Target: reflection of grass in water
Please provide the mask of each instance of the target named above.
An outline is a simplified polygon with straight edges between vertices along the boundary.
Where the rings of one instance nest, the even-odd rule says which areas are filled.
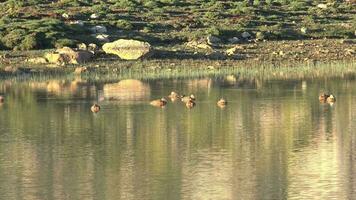
[[[138,79],[149,80],[158,79],[214,77],[229,75],[233,74],[242,79],[248,79],[255,78],[267,80],[276,79],[293,79],[339,77],[352,77],[356,75],[356,64],[345,62],[331,63],[325,64],[321,63],[311,64],[283,64],[279,65],[265,64],[238,63],[234,65],[228,63],[216,66],[216,64],[209,62],[204,66],[204,62],[194,63],[196,62],[172,65],[168,62],[166,63],[145,63],[145,65],[141,63],[134,63],[131,67],[119,65],[99,68],[89,67],[89,72],[85,73],[80,76],[83,80],[87,80],[95,82],[103,82],[120,80],[125,79]],[[56,78],[61,79],[72,79],[79,76],[72,73],[75,68],[60,68],[56,69],[47,69],[40,73],[27,74],[26,76],[13,76],[15,75],[2,76],[2,78],[14,78],[20,80],[44,80]]]

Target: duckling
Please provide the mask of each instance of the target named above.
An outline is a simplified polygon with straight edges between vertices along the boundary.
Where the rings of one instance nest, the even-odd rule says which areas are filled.
[[[321,95],[320,93],[319,100],[321,103],[325,103],[327,99],[330,95],[323,93]]]
[[[217,103],[218,106],[221,107],[225,107],[227,105],[227,101],[223,98],[221,98]]]
[[[96,113],[100,111],[100,106],[97,104],[93,104],[91,107],[91,111],[94,113]]]
[[[3,96],[0,95],[0,104],[4,103],[5,100]]]
[[[171,94],[167,96],[171,99],[172,103],[173,102],[180,98],[180,96],[178,95],[179,94],[173,91],[170,93]]]
[[[165,98],[161,98],[161,99],[151,101],[150,104],[153,106],[159,107],[163,107],[167,104],[167,100]]]
[[[188,100],[185,105],[186,105],[186,107],[190,109],[194,107],[196,104],[193,100]]]
[[[194,95],[192,94],[189,96],[184,96],[186,95],[181,96],[181,100],[185,103],[187,103],[189,101],[195,101],[196,99]]]
[[[326,101],[329,103],[334,103],[336,100],[335,96],[331,94],[327,97]]]

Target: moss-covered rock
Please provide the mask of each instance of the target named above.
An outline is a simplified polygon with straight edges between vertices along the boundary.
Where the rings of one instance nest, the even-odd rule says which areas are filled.
[[[141,58],[146,57],[152,54],[152,48],[150,44],[149,43],[136,40],[120,39],[119,40],[109,43],[104,44],[102,48],[107,54],[114,54],[125,60],[136,60]]]

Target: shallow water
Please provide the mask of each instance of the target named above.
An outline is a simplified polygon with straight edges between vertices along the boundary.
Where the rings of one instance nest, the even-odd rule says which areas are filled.
[[[0,95],[4,95],[6,100],[0,107],[0,199],[148,199],[336,199],[356,199],[356,80],[304,80],[282,81],[236,80],[232,77],[221,79],[141,81],[124,81],[120,83],[102,84],[89,83],[81,80],[63,81],[26,82],[0,81]],[[197,105],[189,111],[181,102],[169,103],[164,109],[149,106],[148,101],[169,94],[172,89],[186,94],[194,93],[197,98]],[[332,105],[318,103],[318,93],[323,90],[333,91],[338,101]],[[229,105],[222,109],[216,106],[216,101],[222,96],[228,99]],[[102,110],[96,114],[91,113],[90,106],[98,100]]]

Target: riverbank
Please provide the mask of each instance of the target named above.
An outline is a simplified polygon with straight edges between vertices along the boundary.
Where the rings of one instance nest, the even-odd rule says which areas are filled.
[[[27,61],[33,58],[41,57],[50,50],[1,52],[2,57],[0,60],[0,75],[10,77],[25,75],[42,76],[67,76],[74,75],[75,70],[79,67],[84,68],[80,72],[75,74],[89,77],[132,78],[138,77],[143,79],[147,79],[167,77],[180,77],[227,74],[244,74],[247,76],[290,77],[313,76],[342,76],[346,74],[356,74],[354,40],[335,40],[327,39],[325,40],[270,41],[233,45],[222,45],[211,50],[201,49],[188,49],[181,46],[175,46],[173,51],[166,48],[156,48],[155,53],[151,58],[134,61],[124,61],[115,56],[109,56],[103,53],[95,57],[92,61],[79,65],[35,64]],[[233,55],[229,55],[225,52],[234,47],[236,50]]]

